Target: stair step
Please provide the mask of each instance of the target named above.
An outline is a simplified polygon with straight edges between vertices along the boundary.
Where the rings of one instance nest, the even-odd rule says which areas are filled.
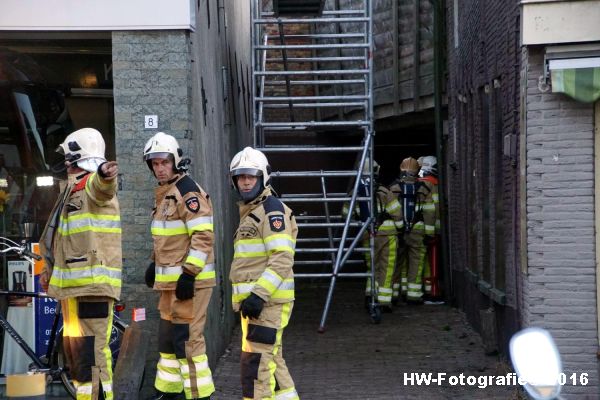
[[[279,128],[278,130],[282,130],[280,128],[289,129],[300,128],[305,129],[308,127],[338,127],[361,126],[370,126],[370,123],[368,121],[358,120],[349,120],[347,121],[328,121],[318,122],[314,121],[304,122],[256,122],[256,126],[259,126],[265,128]]]
[[[364,148],[360,146],[335,147],[321,146],[296,146],[298,147],[290,146],[268,146],[264,147],[257,147],[257,149],[263,152],[267,152],[272,153],[280,152],[284,153],[289,152],[355,152],[362,151]]]
[[[276,171],[272,172],[271,176],[282,177],[344,177],[357,176],[358,171],[354,171],[302,171],[284,172]]]
[[[370,70],[366,69],[350,69],[346,70],[306,70],[292,71],[288,70],[270,71],[254,71],[254,76],[272,76],[295,75],[339,75],[362,74],[368,74]]]
[[[352,17],[330,18],[325,17],[323,18],[282,18],[276,19],[266,18],[254,19],[253,22],[255,24],[273,24],[277,23],[292,24],[307,24],[330,23],[365,23],[369,22],[369,18],[365,17]]]
[[[295,251],[297,253],[323,253],[325,252],[334,253],[338,252],[339,248],[296,248]],[[353,251],[358,252],[369,252],[371,248],[354,248]],[[350,248],[344,248],[343,252],[347,252]]]

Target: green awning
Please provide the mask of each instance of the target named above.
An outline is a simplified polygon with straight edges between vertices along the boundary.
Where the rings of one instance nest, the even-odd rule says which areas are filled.
[[[577,68],[555,69],[551,70],[552,91],[557,92],[564,93],[578,101],[587,103],[594,102],[600,98],[600,67],[593,67],[589,68]]]

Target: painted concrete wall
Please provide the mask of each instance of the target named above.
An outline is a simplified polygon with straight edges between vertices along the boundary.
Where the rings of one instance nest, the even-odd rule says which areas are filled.
[[[230,188],[227,174],[230,158],[245,144],[250,144],[251,111],[249,107],[249,6],[232,6],[216,0],[204,0],[196,3],[196,31],[122,31],[112,33],[115,118],[117,155],[122,175],[119,195],[122,209],[123,230],[124,276],[123,296],[130,307],[145,307],[147,312],[145,327],[153,333],[147,355],[145,388],[142,397],[152,392],[158,354],[156,333],[158,327],[157,294],[145,286],[143,277],[151,255],[150,214],[154,200],[153,189],[157,183],[142,158],[143,145],[159,130],[176,136],[185,155],[192,159],[190,173],[210,195],[214,210],[215,244],[215,258],[217,266],[217,283],[209,307],[205,332],[209,361],[212,368],[229,343],[231,331],[235,323],[231,305],[231,289],[228,278],[232,252],[231,239],[238,221],[236,197]],[[144,115],[158,115],[158,129],[144,129]]]
[[[580,103],[564,95],[539,91],[538,82],[543,70],[543,48],[529,47],[523,62],[527,79],[525,113],[526,111],[527,207],[527,274],[523,274],[523,301],[522,326],[539,326],[549,329],[556,341],[563,360],[563,367],[568,377],[573,373],[589,373],[590,381],[587,386],[566,385],[563,389],[566,396],[583,395],[598,397],[598,339],[596,311],[596,274],[594,218],[594,118],[593,105]]]

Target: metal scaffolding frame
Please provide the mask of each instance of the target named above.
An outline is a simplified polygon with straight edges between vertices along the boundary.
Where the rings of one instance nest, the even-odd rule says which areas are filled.
[[[373,211],[373,142],[374,138],[372,32],[372,0],[362,0],[359,7],[355,1],[352,9],[325,9],[320,14],[303,17],[295,14],[288,18],[273,13],[262,0],[252,0],[252,86],[254,147],[266,153],[282,153],[288,157],[305,157],[310,153],[326,153],[334,156],[340,153],[356,153],[356,163],[347,170],[273,171],[272,176],[284,179],[319,180],[321,192],[285,194],[281,199],[286,203],[293,203],[299,228],[299,236],[296,246],[297,255],[308,255],[309,259],[295,261],[295,278],[330,278],[329,287],[318,331],[323,333],[338,278],[371,278],[371,301],[368,306],[372,321],[377,324],[382,316],[375,297],[374,234],[373,212],[365,222],[353,220],[353,211],[346,216],[332,213],[333,204],[349,203],[349,210],[354,210],[358,201],[366,202]],[[334,146],[307,145],[300,140],[304,134],[325,135],[344,130],[362,134],[360,145],[343,142]],[[361,257],[369,253],[370,267],[368,272],[342,272],[343,267],[353,264],[363,264],[363,260],[351,257],[356,254]],[[327,189],[332,179],[347,179],[348,193],[337,193]],[[301,204],[322,204],[322,215],[299,214]],[[291,24],[305,27],[306,33],[286,33],[285,27]],[[296,95],[294,88],[311,87],[315,94]],[[271,136],[289,135],[283,142],[270,143]],[[358,196],[361,179],[363,185],[368,182],[367,195]],[[298,271],[309,266],[321,268],[315,272]],[[307,111],[313,110],[315,118],[306,119]],[[360,245],[365,237],[369,237],[368,246]],[[328,2],[329,6],[337,7],[341,2]],[[367,174],[362,172],[366,162],[369,169]],[[279,121],[286,111],[288,118]],[[345,119],[351,110],[353,118]],[[276,111],[278,118],[269,118]],[[344,93],[349,87],[352,93]]]

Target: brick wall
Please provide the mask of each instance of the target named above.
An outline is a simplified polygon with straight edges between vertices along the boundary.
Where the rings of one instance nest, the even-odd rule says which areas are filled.
[[[149,261],[152,245],[149,226],[156,182],[142,159],[143,145],[159,130],[176,136],[185,156],[192,158],[190,174],[210,194],[214,210],[215,242],[215,258],[217,266],[217,282],[209,307],[205,332],[209,361],[212,368],[229,343],[234,317],[231,307],[231,289],[228,278],[232,254],[231,239],[238,222],[236,199],[230,188],[227,172],[230,159],[241,147],[251,141],[251,122],[249,68],[250,53],[247,42],[249,27],[249,5],[220,7],[217,0],[196,1],[196,31],[112,32],[116,146],[121,175],[119,195],[123,225],[124,278],[123,295],[129,306],[146,307],[147,315],[146,328],[152,332],[146,365],[146,380],[142,398],[152,393],[158,352],[156,331],[158,327],[157,294],[145,286],[143,276]],[[144,129],[144,115],[159,115],[158,130]],[[225,13],[229,24],[225,25]]]
[[[515,0],[479,2],[467,0],[446,1],[448,68],[448,135],[445,148],[447,164],[442,169],[447,172],[446,190],[448,206],[450,265],[452,271],[457,304],[466,311],[470,321],[477,329],[481,329],[480,311],[487,309],[495,310],[497,349],[505,352],[510,335],[517,329],[518,321],[517,311],[519,307],[515,274],[518,269],[518,166],[516,153],[503,153],[503,140],[512,140],[517,149],[518,126],[520,57],[519,46],[519,2]]]
[[[523,275],[524,284],[523,307],[523,326],[539,326],[549,329],[556,341],[563,360],[563,367],[567,375],[584,372],[590,374],[590,382],[587,387],[567,385],[563,390],[566,395],[598,396],[597,324],[596,273],[594,215],[594,120],[593,105],[580,103],[562,94],[544,93],[538,88],[538,79],[543,73],[543,48],[530,47],[525,54],[527,84],[526,93],[527,187],[527,275]]]

